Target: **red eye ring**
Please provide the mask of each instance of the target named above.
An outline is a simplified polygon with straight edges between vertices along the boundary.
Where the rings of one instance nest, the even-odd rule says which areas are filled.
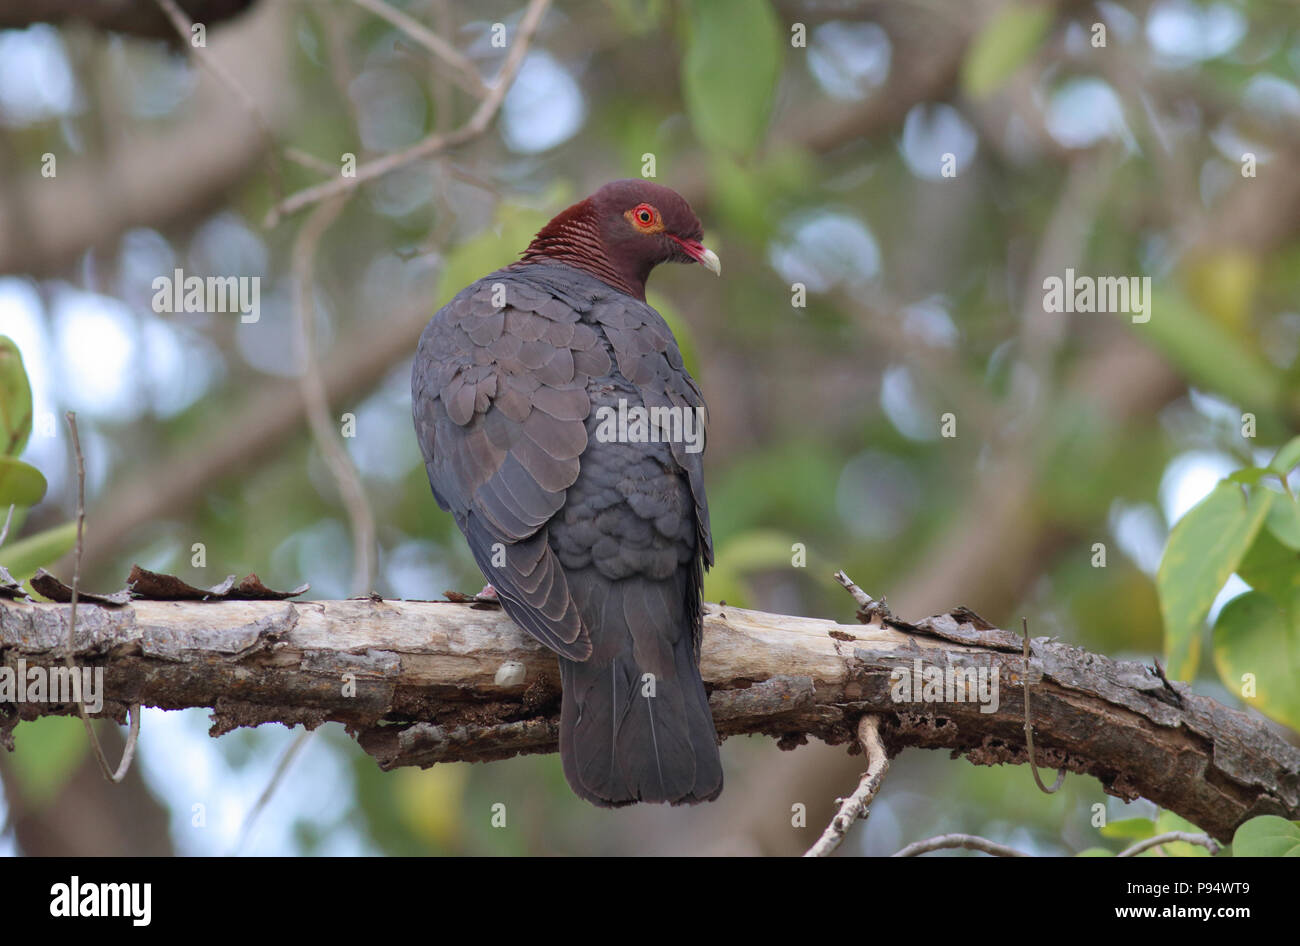
[[[633,214],[637,221],[644,226],[648,226],[653,223],[655,216],[653,208],[646,204],[641,204],[634,209]]]

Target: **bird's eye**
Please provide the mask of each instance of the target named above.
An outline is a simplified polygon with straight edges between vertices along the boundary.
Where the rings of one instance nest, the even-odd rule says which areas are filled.
[[[647,226],[653,222],[654,216],[653,210],[644,204],[635,208],[634,215],[637,221],[641,224]]]

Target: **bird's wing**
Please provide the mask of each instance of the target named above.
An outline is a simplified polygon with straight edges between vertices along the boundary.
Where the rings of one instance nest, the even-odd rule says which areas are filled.
[[[471,286],[439,311],[421,337],[413,373],[412,396],[416,430],[438,505],[453,512],[480,567],[496,589],[508,614],[522,627],[564,657],[581,661],[591,654],[591,641],[569,592],[562,566],[548,544],[547,523],[564,504],[566,491],[578,477],[580,456],[587,445],[586,420],[591,408],[586,386],[588,377],[608,375],[611,362],[593,327],[581,323],[579,311],[541,286],[508,272],[498,272]]]
[[[648,305],[623,295],[597,301],[588,318],[600,323],[612,346],[620,373],[639,389],[646,408],[675,407],[695,412],[703,424],[707,424],[707,408],[699,387],[684,366],[683,360],[671,330],[658,312]],[[688,478],[695,506],[699,545],[705,566],[713,565],[713,550],[703,472],[703,449],[693,450],[685,440],[678,438],[671,441],[672,456]]]

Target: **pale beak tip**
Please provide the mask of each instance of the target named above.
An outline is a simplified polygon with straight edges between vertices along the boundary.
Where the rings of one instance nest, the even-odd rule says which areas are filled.
[[[712,250],[704,249],[699,261],[704,267],[720,277],[721,274],[721,263],[719,258]]]

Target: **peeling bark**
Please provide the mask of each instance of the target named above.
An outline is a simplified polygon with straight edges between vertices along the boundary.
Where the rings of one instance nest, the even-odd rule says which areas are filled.
[[[131,702],[164,708],[210,707],[214,737],[243,725],[341,722],[383,769],[448,761],[483,761],[556,749],[560,696],[555,658],[492,605],[371,599],[336,601],[136,601],[124,607],[80,605],[74,655],[80,664],[105,667],[105,715],[122,721]],[[891,755],[906,747],[953,750],[977,764],[1025,763],[1021,638],[961,609],[911,625],[897,621],[859,625],[707,605],[702,668],[719,734],[770,734],[786,749],[814,737],[856,750],[855,725],[863,712],[883,715],[882,736]],[[1033,640],[1029,672],[1038,764],[1095,776],[1108,793],[1127,799],[1144,796],[1226,841],[1241,820],[1265,813],[1300,819],[1300,752],[1266,723],[1164,680],[1151,666],[1099,656],[1052,640]],[[0,601],[0,665],[54,665],[66,646],[69,606]],[[890,677],[898,667],[910,673],[919,658],[923,667],[984,668],[999,681],[996,711],[972,702],[897,702]],[[0,740],[12,745],[10,732],[19,720],[76,711],[58,704],[0,703]]]

